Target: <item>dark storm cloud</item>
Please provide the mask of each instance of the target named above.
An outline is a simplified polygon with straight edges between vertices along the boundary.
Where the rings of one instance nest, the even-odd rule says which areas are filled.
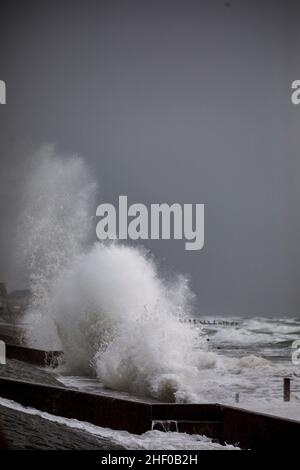
[[[1,1],[0,30],[0,78],[7,83],[7,105],[0,107],[1,201],[1,277],[9,279],[11,287],[19,276],[11,272],[12,238],[17,227],[15,221],[21,206],[18,195],[26,165],[26,157],[44,143],[55,142],[60,153],[78,153],[85,157],[100,183],[102,201],[115,202],[119,194],[127,194],[131,202],[206,203],[206,245],[202,252],[187,253],[180,242],[152,242],[147,244],[162,261],[164,266],[191,274],[193,287],[199,298],[199,311],[204,313],[251,314],[298,314],[300,310],[298,241],[300,232],[298,212],[299,188],[299,131],[300,110],[291,105],[289,88],[292,81],[300,77],[300,64],[297,58],[299,47],[299,8],[296,1],[273,0],[217,1],[71,1],[37,2]]]

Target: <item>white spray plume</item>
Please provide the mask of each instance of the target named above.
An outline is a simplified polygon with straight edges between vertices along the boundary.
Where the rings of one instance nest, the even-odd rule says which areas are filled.
[[[95,374],[105,386],[115,389],[172,400],[187,400],[191,392],[187,386],[197,379],[199,358],[196,348],[199,344],[197,331],[180,321],[189,315],[192,295],[185,277],[179,275],[171,281],[164,280],[158,274],[156,266],[150,255],[141,249],[115,243],[106,245],[98,243],[89,246],[89,230],[93,225],[89,214],[96,186],[81,158],[56,157],[52,148],[41,151],[26,187],[26,209],[24,213],[23,247],[31,273],[31,285],[33,292],[33,300],[28,312],[28,317],[32,322],[31,343],[39,342],[48,347],[60,346],[64,349],[68,369],[78,374]]]

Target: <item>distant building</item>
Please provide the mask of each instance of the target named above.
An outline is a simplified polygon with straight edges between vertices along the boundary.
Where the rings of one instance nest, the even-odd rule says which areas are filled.
[[[31,294],[29,290],[17,290],[8,294],[7,298],[8,300],[8,304],[9,310],[13,313],[24,312],[28,306],[30,302],[30,300]]]
[[[7,316],[9,315],[23,313],[26,309],[29,304],[31,295],[29,290],[17,290],[12,292],[8,294],[5,283],[1,282],[0,285],[0,316]]]
[[[8,313],[8,303],[7,292],[5,283],[1,282],[0,285],[0,315],[4,315]]]

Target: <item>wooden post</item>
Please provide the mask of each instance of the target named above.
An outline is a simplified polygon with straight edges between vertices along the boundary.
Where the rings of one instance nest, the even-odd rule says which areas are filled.
[[[289,402],[290,400],[290,389],[291,379],[289,378],[284,378],[284,400],[285,402]]]

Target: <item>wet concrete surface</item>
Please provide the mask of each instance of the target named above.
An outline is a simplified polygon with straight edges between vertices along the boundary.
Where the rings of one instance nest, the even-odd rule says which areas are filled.
[[[29,381],[34,381],[41,384],[63,386],[61,382],[60,382],[55,378],[55,374],[40,367],[34,366],[17,360],[11,359],[7,359],[6,365],[0,365],[0,377],[9,378],[20,380]],[[0,393],[1,396],[1,390]]]
[[[54,450],[98,450],[105,449],[110,450],[122,448],[105,439],[93,436],[86,432],[72,429],[64,425],[51,422],[46,419],[11,409],[1,405],[0,408],[0,449],[2,447],[15,450],[19,449]],[[7,360],[7,365],[0,365],[0,377],[30,381],[34,381],[38,383],[63,387],[61,383],[57,381],[54,373],[16,360]]]
[[[83,450],[114,450],[123,449],[122,447],[112,443],[106,439],[93,436],[87,432],[71,429],[62,424],[54,423],[38,416],[29,415],[0,405],[0,431],[6,443],[5,447],[10,450]]]

